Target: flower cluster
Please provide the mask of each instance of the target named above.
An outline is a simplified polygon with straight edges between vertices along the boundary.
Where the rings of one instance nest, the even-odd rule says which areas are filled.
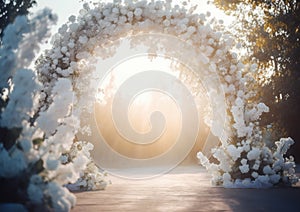
[[[91,169],[91,158],[86,154],[78,154],[73,156],[71,161],[66,165],[62,160],[62,155],[68,154],[73,144],[77,126],[80,122],[70,112],[72,104],[72,84],[70,80],[64,79],[58,80],[54,85],[52,94],[53,102],[47,111],[41,110],[40,99],[44,98],[40,91],[43,87],[37,79],[37,74],[33,70],[28,69],[39,49],[39,44],[44,38],[49,36],[49,27],[56,22],[56,17],[49,9],[45,9],[30,19],[24,16],[20,16],[5,29],[0,50],[0,87],[1,91],[0,96],[0,169],[1,195],[1,202],[13,202],[23,204],[29,209],[40,210],[69,211],[75,204],[76,198],[64,185],[69,183],[76,182],[86,168]],[[91,182],[97,185],[101,182],[101,189],[105,187],[104,181],[98,178]],[[63,90],[63,95],[59,94]]]
[[[67,186],[68,189],[73,191],[94,190],[101,190],[105,188],[110,182],[104,178],[108,175],[103,171],[105,170],[100,169],[92,160],[90,155],[90,151],[93,150],[94,146],[90,143],[89,142],[77,141],[72,144],[72,147],[70,151],[66,154],[62,155],[62,161],[65,165],[66,164],[70,162],[74,160],[73,159],[78,157],[78,155],[84,155],[90,160],[87,165],[85,170],[80,173],[80,176],[75,183],[69,184]]]
[[[283,183],[289,185],[297,183],[298,179],[294,171],[295,164],[292,157],[284,159],[283,155],[284,155],[289,147],[293,144],[293,140],[290,138],[283,138],[276,142],[277,147],[275,151],[262,144],[260,147],[252,144],[248,141],[235,146],[231,144],[227,145],[223,145],[213,150],[213,156],[221,163],[217,164],[210,163],[206,157],[202,153],[198,152],[198,157],[203,165],[207,168],[212,175],[212,183],[216,185],[222,185],[229,188],[259,188],[270,187],[276,184]]]

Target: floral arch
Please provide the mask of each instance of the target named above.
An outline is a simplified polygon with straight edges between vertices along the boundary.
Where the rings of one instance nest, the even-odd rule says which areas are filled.
[[[223,127],[223,131],[215,130],[214,134],[220,138],[221,145],[213,149],[213,156],[219,160],[218,164],[210,163],[206,156],[199,152],[198,157],[203,165],[213,174],[213,183],[231,187],[239,186],[252,187],[270,186],[281,181],[293,181],[294,177],[291,170],[293,164],[289,160],[285,162],[282,156],[293,142],[291,139],[282,139],[276,143],[277,149],[270,148],[264,141],[263,128],[259,124],[260,115],[264,112],[268,112],[268,108],[264,103],[260,103],[255,91],[254,75],[257,70],[256,64],[248,65],[239,61],[237,54],[233,52],[234,41],[230,36],[222,34],[219,30],[223,26],[218,21],[212,21],[208,22],[210,14],[196,14],[193,7],[173,5],[171,1],[164,2],[160,1],[151,2],[143,1],[116,1],[112,3],[100,3],[91,8],[85,4],[78,17],[71,16],[68,23],[63,25],[55,36],[52,49],[47,52],[39,62],[37,67],[40,81],[44,84],[41,113],[50,110],[63,98],[66,103],[62,108],[68,108],[66,104],[72,105],[72,113],[65,111],[68,116],[59,123],[73,129],[72,133],[84,133],[79,121],[82,114],[93,113],[90,106],[94,103],[97,90],[95,72],[96,74],[96,57],[110,57],[115,54],[116,44],[120,37],[135,36],[150,47],[147,52],[157,57],[160,46],[154,44],[161,41],[165,55],[182,60],[195,70],[201,68],[201,74],[197,73],[199,78],[209,78],[206,83],[214,86],[206,86],[206,90],[209,94],[215,116],[221,116],[225,110],[226,117],[219,123],[214,123],[219,127]],[[56,127],[51,128],[48,121],[47,126],[44,130],[51,134]],[[37,123],[43,123],[43,120],[38,118]],[[141,40],[139,36],[149,36]],[[220,104],[225,107],[219,111]],[[178,48],[183,53],[178,55]],[[154,36],[159,33],[160,37]],[[167,38],[162,35],[171,36]],[[77,120],[76,125],[73,120]],[[193,52],[189,49],[193,48]]]

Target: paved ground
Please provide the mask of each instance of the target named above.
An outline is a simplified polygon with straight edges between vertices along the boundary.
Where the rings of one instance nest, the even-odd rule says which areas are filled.
[[[77,204],[72,212],[86,211],[90,212],[95,211],[131,211],[144,212],[165,211],[169,212],[176,211],[249,211],[279,211],[296,212],[300,211],[300,182],[294,188],[249,189],[226,189],[218,187],[212,187],[210,184],[210,178],[203,168],[196,166],[182,166],[165,175],[147,180],[128,180],[115,177],[111,177],[112,183],[107,189],[103,191],[82,192],[74,194],[77,196]],[[299,168],[297,172],[299,175]]]

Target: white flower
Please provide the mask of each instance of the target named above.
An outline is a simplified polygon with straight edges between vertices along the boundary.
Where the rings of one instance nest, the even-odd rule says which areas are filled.
[[[112,13],[117,14],[119,13],[119,9],[116,7],[115,6],[112,10]]]
[[[246,143],[245,143],[242,148],[244,148],[242,149],[246,152],[249,152],[250,150],[250,145]]]
[[[77,170],[84,170],[86,166],[89,161],[89,160],[86,156],[82,154],[83,155],[78,155],[75,159],[74,161],[73,159],[74,167]]]
[[[69,21],[73,23],[74,21],[75,23],[76,17],[77,16],[72,15],[68,18]]]
[[[87,36],[80,36],[78,41],[83,44],[87,43],[88,40]]]
[[[259,175],[257,178],[257,180],[263,184],[267,185],[271,185],[269,181],[270,180],[269,176],[265,175]]]
[[[270,180],[273,184],[277,184],[280,180],[281,179],[280,175],[276,174],[271,175],[269,176]]]
[[[78,31],[76,30],[79,28],[79,24],[77,23],[73,23],[69,25],[69,27],[71,31],[72,32]],[[71,48],[75,47],[73,45],[73,47],[69,46]],[[72,41],[71,43],[73,43]]]
[[[242,148],[238,147],[238,148],[233,145],[229,145],[227,148],[228,153],[229,153],[233,160],[234,161],[235,161],[240,157],[241,153],[243,150]]]
[[[255,163],[252,168],[254,170],[258,170],[259,168],[259,164]]]
[[[252,172],[251,176],[254,178],[257,178],[258,177],[258,173],[256,172]]]
[[[282,155],[286,154],[287,150],[291,147],[290,146],[294,144],[293,138],[292,140],[289,136],[289,138],[281,138],[280,141],[275,142],[276,146],[277,146],[277,150],[276,152],[278,156],[281,155]]]
[[[239,166],[239,168],[242,174],[243,173],[248,173],[249,171],[249,165],[247,164],[243,164],[245,165]]]
[[[51,197],[51,201],[53,209],[56,211],[70,211],[72,206],[74,206],[76,201],[76,199],[74,195],[70,193],[67,189],[53,182],[49,182],[47,185],[47,189],[45,193],[50,197]]]
[[[226,182],[230,182],[231,180],[231,175],[228,173],[224,173],[222,177],[223,177],[223,181]]]
[[[64,164],[70,161],[68,161],[68,156],[64,155],[63,154],[60,158],[61,163]]]
[[[241,161],[242,166],[243,165],[247,164],[247,160],[243,158]]]
[[[46,161],[45,166],[45,168],[49,170],[56,170],[58,167],[60,163],[59,160],[57,160],[54,156],[50,155],[49,155],[46,160],[45,163]]]
[[[247,154],[247,155],[248,160],[255,160],[259,158],[260,156],[261,150],[259,148],[253,147]]]
[[[131,11],[130,10],[127,14],[128,19],[132,19],[133,17],[133,12]]]
[[[171,22],[167,19],[166,18],[163,22],[164,26],[168,27],[169,25],[170,27]]]
[[[263,103],[259,103],[257,106],[258,111],[261,112],[269,112],[269,107],[268,107]]]
[[[140,16],[142,15],[143,11],[141,8],[136,8],[134,11],[134,15],[139,17]]]
[[[245,188],[250,187],[252,186],[251,179],[249,178],[245,178],[242,182],[243,187],[247,187]]]
[[[266,176],[267,175],[273,174],[274,172],[269,165],[266,165],[265,167],[264,165],[263,172]]]

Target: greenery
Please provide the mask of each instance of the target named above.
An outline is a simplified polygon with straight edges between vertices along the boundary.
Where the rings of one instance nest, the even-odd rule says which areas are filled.
[[[300,116],[300,41],[300,1],[294,0],[213,0],[213,3],[228,14],[235,16],[237,21],[233,24],[235,31],[233,32],[241,42],[246,51],[248,56],[242,59],[249,61],[255,61],[258,65],[261,71],[257,75],[257,80],[261,86],[260,94],[263,102],[267,103],[270,108],[270,112],[262,117],[263,124],[272,123],[277,126],[273,136],[278,139],[277,135],[291,136],[295,140],[295,144],[291,150],[290,153],[296,156],[296,161],[300,163],[300,156],[295,153],[300,150],[300,131],[297,123]],[[281,133],[275,132],[280,129],[283,129]]]

